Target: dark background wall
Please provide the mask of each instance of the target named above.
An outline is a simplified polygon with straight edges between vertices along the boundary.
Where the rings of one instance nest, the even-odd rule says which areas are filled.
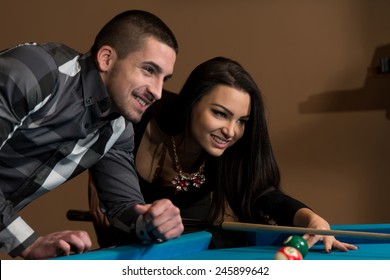
[[[303,0],[289,1],[243,0],[186,1],[172,0],[159,1],[145,0],[141,1],[125,0],[106,1],[100,0],[37,1],[2,0],[0,23],[0,50],[19,43],[31,41],[40,42],[56,41],[65,43],[83,52],[88,50],[98,30],[117,13],[129,9],[145,9],[158,15],[174,30],[181,47],[173,79],[166,84],[168,89],[178,91],[191,70],[199,63],[214,56],[227,56],[237,60],[254,76],[263,92],[268,109],[270,131],[276,155],[282,171],[283,187],[287,193],[305,202],[333,224],[348,223],[389,223],[389,196],[390,120],[386,117],[390,102],[390,75],[375,75],[372,67],[378,65],[380,58],[390,57],[390,19],[388,15],[390,2],[385,0],[323,0],[317,1]],[[87,209],[87,197],[86,178],[84,174],[36,201],[22,211],[22,216],[41,234],[67,229],[87,229],[95,240],[92,226],[87,223],[67,221],[65,216],[67,209]]]

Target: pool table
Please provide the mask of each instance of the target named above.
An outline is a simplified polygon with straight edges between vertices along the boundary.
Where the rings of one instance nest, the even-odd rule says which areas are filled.
[[[55,258],[58,260],[124,260],[128,259],[139,260],[272,260],[276,251],[281,247],[285,238],[292,234],[287,233],[269,232],[253,232],[249,233],[253,246],[237,248],[221,249],[207,249],[211,239],[211,234],[206,231],[201,231],[182,235],[182,237],[159,244],[148,245],[143,244],[121,246],[110,248],[102,249],[81,254],[77,254],[65,257]],[[318,244],[309,250],[305,260],[390,260],[390,239],[380,239],[349,237],[345,237],[339,236],[339,240],[357,245],[359,249],[346,252],[333,251],[329,254],[324,252],[322,244]],[[335,225],[331,227],[332,229],[384,233],[390,233],[390,224],[350,224],[348,225]]]

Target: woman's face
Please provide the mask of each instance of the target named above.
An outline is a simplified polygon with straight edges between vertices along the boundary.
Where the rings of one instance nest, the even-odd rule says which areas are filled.
[[[231,87],[223,85],[218,85],[209,93],[201,98],[193,107],[191,117],[191,131],[195,141],[209,154],[217,157],[222,155],[225,150],[235,144],[244,134],[245,124],[249,117],[251,108],[250,100],[250,96],[247,92],[241,91]]]

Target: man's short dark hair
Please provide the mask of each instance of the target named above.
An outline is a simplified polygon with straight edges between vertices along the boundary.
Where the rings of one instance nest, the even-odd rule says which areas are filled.
[[[171,29],[159,18],[153,14],[145,11],[137,10],[129,10],[119,14],[112,19],[105,25],[103,27],[97,35],[91,50],[92,55],[95,56],[100,48],[104,45],[108,45],[114,48],[117,53],[119,58],[124,58],[130,53],[139,50],[142,46],[145,38],[152,37],[172,48],[177,54],[179,49],[177,41]]]

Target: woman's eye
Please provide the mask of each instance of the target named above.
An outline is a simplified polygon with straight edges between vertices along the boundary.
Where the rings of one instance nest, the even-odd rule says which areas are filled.
[[[227,115],[225,113],[220,111],[214,110],[213,111],[214,115],[216,115],[218,117],[224,117]]]
[[[243,126],[244,125],[245,125],[248,120],[246,119],[242,119],[238,120],[238,123]]]

